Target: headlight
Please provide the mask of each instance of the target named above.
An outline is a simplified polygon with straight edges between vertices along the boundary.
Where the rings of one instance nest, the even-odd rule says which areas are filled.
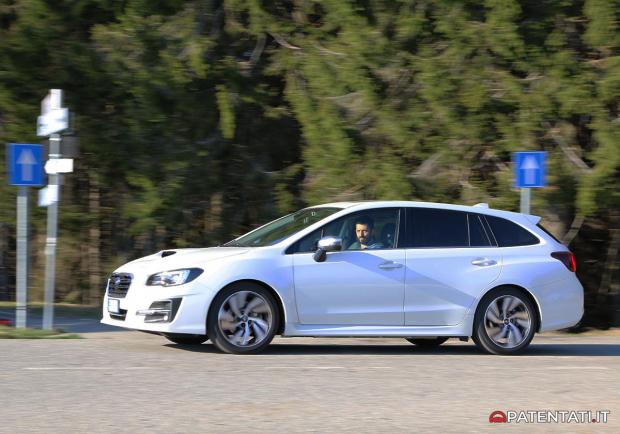
[[[191,268],[189,269],[183,269],[160,272],[152,275],[147,279],[146,286],[174,286],[184,284],[192,281],[202,274],[203,270],[198,268]]]

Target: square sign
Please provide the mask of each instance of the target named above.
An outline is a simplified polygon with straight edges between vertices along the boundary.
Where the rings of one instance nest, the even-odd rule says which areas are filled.
[[[46,97],[42,100],[41,107],[41,116],[38,117],[37,122],[37,135],[46,137],[64,130],[68,128],[69,112],[67,108],[62,108],[63,91],[59,89],[51,89]]]
[[[7,144],[7,159],[9,179],[9,184],[20,186],[40,186],[44,184],[43,161],[43,146],[36,144]]]
[[[69,122],[69,112],[67,108],[60,108],[58,109],[50,110],[47,114],[39,116],[37,119],[37,135],[40,136],[46,137],[64,130],[68,128]]]
[[[513,153],[515,187],[520,188],[543,187],[545,186],[546,167],[546,152],[540,151],[534,151],[530,152],[517,152]]]

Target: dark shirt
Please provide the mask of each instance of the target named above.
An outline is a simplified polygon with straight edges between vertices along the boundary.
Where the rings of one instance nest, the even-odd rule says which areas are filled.
[[[366,245],[366,249],[380,249],[385,247],[382,243],[377,241],[373,239],[371,239]],[[348,248],[348,250],[360,250],[363,248],[362,247],[359,241],[354,241]]]

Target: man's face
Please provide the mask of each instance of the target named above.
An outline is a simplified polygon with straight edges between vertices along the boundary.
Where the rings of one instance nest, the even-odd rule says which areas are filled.
[[[360,244],[367,244],[370,239],[372,234],[372,230],[368,225],[364,224],[356,224],[356,235]]]

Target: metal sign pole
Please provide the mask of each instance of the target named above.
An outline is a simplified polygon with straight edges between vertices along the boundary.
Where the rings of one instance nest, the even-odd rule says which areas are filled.
[[[27,244],[28,238],[28,187],[24,186],[20,186],[18,190],[17,203],[17,232],[16,291],[16,328],[26,328],[27,304],[28,250]]]
[[[53,325],[55,281],[55,257],[57,237],[58,203],[60,192],[60,174],[49,174],[48,181],[49,188],[57,189],[58,199],[48,206],[47,236],[45,252],[46,258],[45,297],[43,317],[43,329],[51,330]],[[50,160],[60,158],[60,143],[61,139],[59,134],[51,134],[49,141],[49,156]]]
[[[9,143],[7,147],[7,171],[9,184],[18,186],[17,201],[16,232],[17,251],[16,260],[16,307],[15,322],[17,328],[26,328],[27,305],[28,273],[28,186],[39,186],[43,184],[42,146],[37,144],[27,144]]]
[[[531,188],[521,188],[520,191],[520,212],[523,214],[530,214],[530,206],[531,192]]]
[[[41,206],[48,206],[47,234],[45,251],[46,259],[45,294],[45,300],[43,316],[43,329],[52,329],[54,309],[55,275],[55,258],[57,239],[58,213],[58,204],[60,193],[60,187],[61,173],[67,173],[72,171],[72,159],[61,159],[60,146],[61,138],[58,133],[68,128],[69,110],[62,107],[63,92],[59,89],[51,89],[46,97],[42,100],[41,113],[37,120],[37,135],[43,137],[49,137],[49,159],[45,166],[48,176],[48,185],[41,194],[39,202]]]

